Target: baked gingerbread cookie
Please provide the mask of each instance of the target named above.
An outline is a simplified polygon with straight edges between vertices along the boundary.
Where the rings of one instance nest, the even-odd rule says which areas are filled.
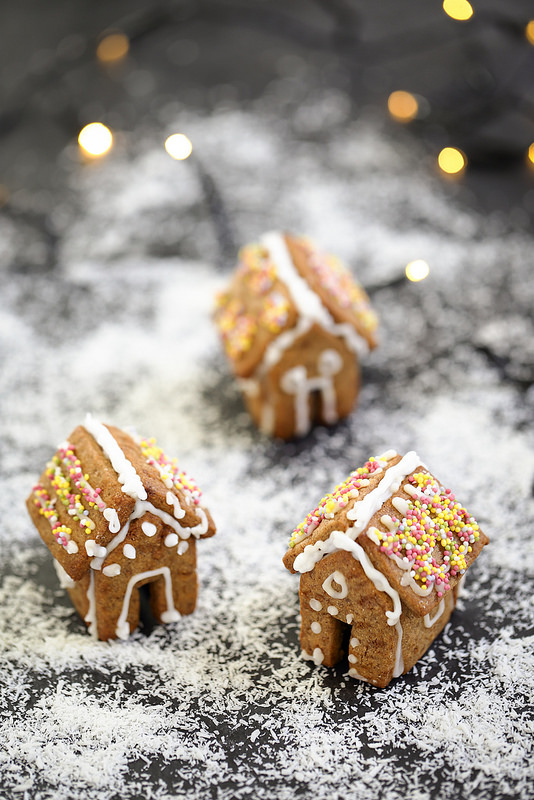
[[[348,648],[349,675],[381,687],[410,670],[446,625],[455,606],[460,582],[488,540],[474,519],[425,467],[414,451],[402,457],[393,451],[388,451],[355,470],[320,503],[293,531],[284,563],[290,572],[300,572],[301,644],[303,655],[317,664],[332,666],[341,660]]]
[[[256,424],[264,433],[285,439],[305,435],[315,423],[332,424],[349,414],[355,405],[360,385],[359,356],[376,346],[377,319],[365,293],[339,259],[321,251],[308,239],[279,232],[271,232],[262,236],[259,242],[245,246],[240,252],[238,265],[228,289],[219,294],[214,317],[226,351],[250,412]]]
[[[94,636],[102,640],[125,638],[137,627],[139,620],[139,587],[149,584],[151,610],[158,621],[164,623],[175,621],[194,610],[197,596],[196,540],[214,535],[215,527],[209,512],[201,503],[201,493],[194,481],[179,468],[174,460],[167,457],[154,441],[130,435],[112,426],[105,426],[88,414],[83,426],[76,428],[51,459],[27,500],[30,516],[53,556],[61,583],[68,591],[74,605]]]

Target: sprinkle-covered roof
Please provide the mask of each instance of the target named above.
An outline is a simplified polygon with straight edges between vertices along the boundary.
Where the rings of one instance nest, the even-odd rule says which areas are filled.
[[[260,243],[253,243],[242,248],[239,254],[239,262],[230,288],[217,295],[214,315],[227,355],[234,362],[245,358],[258,342],[268,343],[284,330],[293,327],[298,317],[297,310],[286,285],[281,281],[276,264],[265,246]],[[317,293],[333,318],[332,322],[349,322],[372,346],[374,340],[372,335],[377,326],[377,318],[371,308],[368,296],[349,271],[337,257],[322,252],[308,238],[285,236],[286,241],[293,254],[299,254],[300,267],[294,267]],[[265,348],[260,346],[258,359]],[[305,267],[305,274],[301,274],[303,263]]]

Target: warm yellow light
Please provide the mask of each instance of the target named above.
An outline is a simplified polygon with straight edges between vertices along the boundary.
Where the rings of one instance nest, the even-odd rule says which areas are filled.
[[[470,19],[473,15],[473,9],[468,0],[443,0],[443,9],[447,15],[456,20],[463,21]]]
[[[104,124],[97,122],[86,125],[80,132],[78,138],[78,142],[80,147],[85,154],[92,157],[98,157],[103,155],[111,148],[113,141],[113,137],[111,132]]]
[[[129,39],[124,33],[116,32],[104,36],[99,43],[96,52],[98,60],[104,63],[110,63],[117,62],[125,58],[129,50]]]
[[[423,260],[416,260],[409,263],[405,268],[406,277],[413,282],[417,282],[425,279],[429,275],[430,269],[428,264]]]
[[[390,94],[388,100],[388,109],[391,116],[396,120],[403,123],[412,121],[417,115],[419,107],[417,100],[414,95],[406,91],[398,90]]]
[[[191,154],[193,149],[191,141],[183,134],[174,134],[169,136],[165,142],[165,149],[171,157],[177,160],[183,160],[188,158]]]
[[[527,24],[525,30],[525,35],[530,44],[534,45],[534,20],[530,20]]]
[[[466,166],[467,160],[464,154],[459,149],[451,147],[444,147],[438,155],[438,165],[443,172],[450,175],[456,175],[462,172]]]
[[[534,167],[534,141],[529,147],[527,153],[527,159],[531,167]]]

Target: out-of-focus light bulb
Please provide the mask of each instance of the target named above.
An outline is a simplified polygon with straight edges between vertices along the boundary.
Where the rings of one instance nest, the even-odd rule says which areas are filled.
[[[464,21],[470,19],[473,15],[474,12],[472,7],[468,0],[443,0],[443,9],[448,16],[458,21]]]
[[[530,20],[527,24],[525,28],[525,35],[530,44],[534,45],[534,20]]]
[[[168,154],[173,158],[177,160],[185,160],[191,155],[193,148],[191,141],[183,134],[173,134],[166,139],[165,144],[165,148]]]
[[[412,121],[417,116],[419,108],[418,102],[415,96],[406,91],[399,90],[391,93],[388,99],[388,110],[391,116],[397,121],[405,123]]]
[[[97,47],[96,52],[97,59],[101,62],[107,64],[117,62],[125,58],[129,51],[130,42],[127,36],[120,32],[116,32],[107,34],[102,38]]]
[[[97,122],[86,125],[80,132],[78,138],[79,145],[84,154],[93,157],[99,157],[108,152],[112,145],[113,141],[113,137],[111,131],[104,124]]]
[[[411,262],[406,265],[405,270],[406,277],[413,282],[417,282],[423,280],[429,275],[430,269],[428,263],[420,259]]]
[[[449,175],[459,175],[464,170],[467,163],[467,160],[464,154],[459,149],[452,147],[444,147],[438,155],[438,164],[440,169],[445,173]]]
[[[530,167],[534,168],[534,141],[529,147],[527,153],[527,163],[528,161]]]

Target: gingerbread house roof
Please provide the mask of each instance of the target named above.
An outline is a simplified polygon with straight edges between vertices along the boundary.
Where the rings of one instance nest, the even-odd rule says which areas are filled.
[[[104,425],[88,415],[83,426],[78,426],[61,446],[46,467],[27,502],[28,509],[40,534],[55,558],[73,580],[78,581],[90,567],[93,559],[104,558],[116,537],[124,536],[131,521],[142,517],[148,512],[158,517],[182,539],[207,537],[214,534],[215,528],[209,512],[200,505],[201,493],[195,483],[177,465],[174,459],[168,459],[152,438],[148,440],[128,434],[112,426]]]
[[[350,347],[356,351],[376,347],[377,318],[371,308],[368,296],[344,265],[335,257],[322,252],[308,239],[277,232],[271,232],[262,236],[259,242],[245,246],[240,252],[239,263],[228,290],[219,294],[215,318],[227,353],[238,376],[248,378],[262,361],[269,348],[277,341],[290,340],[290,332],[304,335],[313,325],[318,325],[345,339]]]
[[[445,593],[454,589],[488,540],[473,517],[458,503],[450,490],[444,488],[422,463],[413,450],[402,457],[392,450],[368,461],[322,499],[318,506],[294,529],[284,560],[285,565],[291,572],[309,572],[324,556],[343,549],[360,561],[368,577],[384,592],[389,586],[416,615],[424,616],[438,606]]]

